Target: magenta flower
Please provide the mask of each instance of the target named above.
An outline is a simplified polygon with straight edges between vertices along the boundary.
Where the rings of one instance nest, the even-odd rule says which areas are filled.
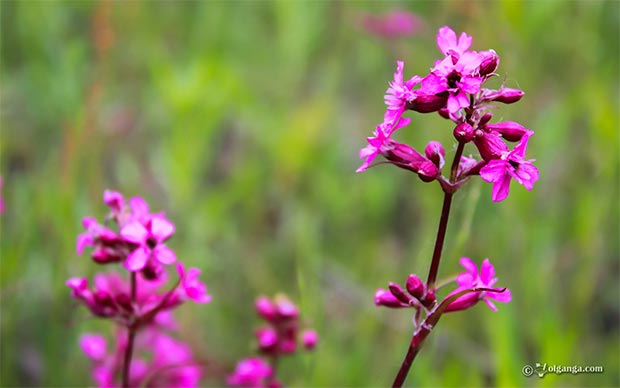
[[[480,171],[481,178],[487,182],[493,183],[492,196],[492,201],[497,202],[504,200],[509,193],[511,179],[514,179],[528,190],[532,189],[534,184],[539,178],[539,170],[531,163],[535,159],[525,160],[526,149],[529,137],[533,135],[533,131],[528,131],[517,144],[513,150],[504,154],[501,159],[495,159],[488,162]]]
[[[368,137],[366,141],[370,144],[360,150],[360,158],[365,158],[364,163],[355,171],[358,172],[365,171],[376,157],[380,154],[387,151],[390,147],[390,136],[397,130],[407,125],[411,122],[410,118],[399,118],[394,122],[387,115],[383,123],[377,126],[373,137]]]
[[[424,26],[423,21],[416,15],[410,12],[402,10],[393,10],[385,14],[377,16],[369,14],[364,16],[362,22],[362,26],[370,33],[381,37],[390,38],[404,37],[414,35],[421,31]]]
[[[467,257],[460,258],[461,265],[465,268],[466,272],[459,274],[456,279],[458,286],[448,297],[462,291],[480,287],[488,288],[492,288],[497,281],[494,268],[488,259],[484,259],[479,272],[475,263]],[[483,300],[489,307],[492,311],[498,311],[492,300],[499,302],[506,303],[511,301],[511,294],[509,289],[502,292],[478,292],[465,294],[449,304],[445,312],[457,311],[466,309],[475,305],[478,301]],[[501,287],[496,290],[501,290]]]
[[[104,359],[106,355],[106,342],[105,338],[101,335],[97,334],[83,334],[80,338],[80,345],[84,353],[91,359],[96,361],[100,361]]]
[[[449,26],[445,26],[439,29],[436,39],[437,45],[442,53],[447,56],[455,55],[455,56],[459,57],[468,50],[472,43],[472,37],[463,32],[457,40],[456,33]]]
[[[308,329],[310,330],[305,330],[302,334],[302,342],[304,346],[307,350],[312,350],[315,348],[318,341],[318,333],[314,330]]]
[[[386,114],[386,117],[388,117],[394,121],[401,116],[404,111],[407,104],[415,99],[415,94],[412,90],[413,86],[421,82],[422,78],[418,76],[413,77],[407,81],[404,81],[403,75],[404,61],[397,61],[397,70],[394,74],[394,80],[388,84],[389,86],[384,97],[385,103],[388,107]]]
[[[266,362],[260,358],[250,358],[239,361],[234,372],[227,380],[227,384],[234,387],[253,388],[258,388],[267,387],[267,381],[273,373],[271,366]]]
[[[124,264],[127,269],[133,272],[141,270],[146,267],[148,261],[152,259],[161,264],[166,265],[173,264],[176,260],[176,256],[174,252],[166,246],[163,242],[172,236],[174,232],[174,225],[162,216],[155,215],[145,224],[138,221],[133,221],[123,227],[120,231],[121,236],[127,241],[137,245],[137,246],[127,257]]]
[[[178,262],[177,267],[178,274],[181,279],[181,288],[184,292],[186,296],[198,303],[209,303],[211,300],[211,295],[207,294],[207,289],[206,285],[197,279],[201,272],[198,268],[191,268],[186,272],[183,264]]]

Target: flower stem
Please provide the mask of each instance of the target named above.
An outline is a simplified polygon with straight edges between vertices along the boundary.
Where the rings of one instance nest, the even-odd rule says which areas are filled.
[[[445,189],[443,185],[444,191],[444,196],[442,208],[433,254],[426,285],[428,290],[434,290],[442,251],[446,234],[452,199],[454,191]],[[430,332],[433,327],[424,327],[414,333],[407,352],[392,386],[398,388],[402,387],[412,364],[421,347],[424,340]],[[450,177],[450,183],[456,182],[459,163],[464,149],[464,143],[459,143],[452,163]]]
[[[128,341],[124,357],[122,379],[122,388],[129,388],[130,386],[129,381],[130,377],[129,375],[132,355],[134,342],[136,331],[134,328],[130,327],[128,329]]]
[[[133,350],[134,341],[137,329],[133,323],[128,326],[128,340],[124,355],[122,375],[122,388],[129,388],[130,368]],[[131,272],[130,279],[130,289],[132,306],[135,305],[137,293],[137,285],[136,272]]]
[[[438,227],[434,250],[430,269],[429,270],[429,274],[427,280],[427,290],[433,289],[436,279],[446,232],[453,193],[445,192],[440,219],[440,222]]]

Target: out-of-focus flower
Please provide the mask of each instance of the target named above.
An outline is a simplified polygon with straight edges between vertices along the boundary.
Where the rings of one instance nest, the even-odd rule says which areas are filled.
[[[316,331],[311,329],[309,330],[305,330],[302,334],[302,341],[305,348],[309,350],[313,350],[315,348],[318,341],[318,335]]]
[[[233,374],[228,377],[227,384],[233,387],[252,388],[261,388],[269,386],[267,381],[271,376],[273,371],[270,365],[265,361],[260,358],[250,358],[239,361]]]
[[[528,190],[532,189],[534,184],[539,178],[539,170],[531,163],[535,159],[525,160],[526,149],[529,137],[533,135],[533,131],[528,131],[521,139],[512,151],[503,153],[500,159],[495,159],[488,162],[480,171],[480,175],[482,179],[493,184],[492,195],[493,202],[498,202],[504,200],[509,194],[511,179],[514,179]]]
[[[459,274],[456,279],[458,286],[448,297],[456,294],[462,291],[480,287],[487,288],[492,288],[497,281],[494,268],[489,259],[485,259],[482,264],[479,272],[477,265],[469,258],[464,257],[460,259],[461,265],[465,268],[466,272]],[[466,294],[458,298],[447,306],[445,312],[449,312],[463,310],[471,307],[482,300],[494,311],[498,311],[492,300],[504,303],[511,301],[511,295],[510,290],[506,289],[502,292],[498,291],[502,290],[497,288],[498,292],[474,292]]]
[[[137,246],[129,255],[125,261],[125,266],[128,270],[133,272],[141,270],[146,266],[149,260],[154,260],[160,264],[167,265],[174,263],[176,260],[176,254],[163,243],[171,237],[174,232],[174,225],[162,216],[153,216],[146,224],[136,221],[131,222],[122,228],[120,233],[124,240],[137,245]]]
[[[197,279],[201,272],[198,268],[190,268],[186,273],[183,263],[177,263],[177,270],[181,279],[181,288],[189,298],[198,303],[209,303],[211,300],[211,296],[207,293],[207,289],[206,285]]]
[[[130,386],[165,387],[198,387],[203,373],[199,364],[193,357],[190,346],[167,335],[156,329],[150,328],[139,333],[136,339],[134,352],[138,355],[133,361],[129,373]],[[120,387],[120,384],[115,383],[116,377],[121,374],[121,363],[117,361],[122,359],[127,346],[127,340],[126,333],[119,331],[115,339],[116,343],[114,349],[107,353],[105,337],[97,334],[86,334],[81,337],[80,342],[83,351],[93,362],[92,377],[100,388]],[[144,359],[139,357],[143,353],[150,353],[150,357]]]
[[[368,32],[379,37],[389,38],[408,37],[420,33],[424,28],[424,22],[419,16],[407,11],[395,9],[383,15],[375,15],[367,14],[363,15],[361,23],[363,28]]]

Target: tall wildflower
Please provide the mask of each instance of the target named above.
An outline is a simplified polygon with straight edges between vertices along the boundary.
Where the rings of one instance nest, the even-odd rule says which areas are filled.
[[[415,75],[409,78],[404,76],[404,62],[398,60],[394,80],[390,82],[384,99],[387,106],[383,121],[368,140],[368,145],[359,152],[364,161],[357,171],[365,171],[380,154],[388,163],[416,173],[423,182],[438,182],[444,196],[435,245],[426,282],[414,274],[409,275],[404,286],[390,282],[387,289],[379,289],[375,294],[375,305],[393,308],[414,308],[414,333],[404,360],[393,383],[394,388],[402,386],[412,363],[426,338],[444,313],[465,310],[483,300],[493,311],[498,310],[493,302],[510,302],[511,296],[509,289],[496,286],[495,269],[487,258],[479,268],[472,259],[461,257],[461,264],[465,270],[449,283],[456,283],[456,288],[438,301],[436,280],[453,196],[466,182],[478,176],[486,182],[493,183],[492,200],[497,203],[507,198],[512,179],[530,191],[539,177],[538,170],[526,156],[527,144],[535,132],[514,121],[493,122],[493,110],[500,104],[510,104],[519,101],[525,95],[521,90],[503,87],[495,89],[485,87],[486,82],[495,76],[500,60],[495,50],[477,51],[470,50],[473,39],[464,32],[458,36],[448,25],[439,29],[436,40],[439,50],[443,56],[436,60],[428,75],[421,76]],[[412,120],[402,116],[408,111],[437,114],[452,123],[452,132],[457,145],[452,161],[447,169],[445,147],[437,141],[430,141],[422,152],[392,138],[396,133],[409,125]],[[477,155],[463,156],[465,147],[471,144],[477,151]]]
[[[197,387],[203,371],[194,359],[190,347],[167,334],[177,328],[171,311],[186,302],[208,303],[211,299],[204,284],[197,280],[201,270],[194,268],[186,269],[182,262],[178,261],[175,254],[165,243],[173,235],[175,228],[163,212],[151,213],[145,200],[137,196],[126,201],[119,192],[104,191],[104,203],[111,209],[102,225],[93,217],[84,218],[83,223],[85,231],[77,237],[76,252],[81,255],[88,246],[92,248],[90,255],[95,264],[103,265],[119,263],[120,271],[97,272],[91,284],[88,278],[72,277],[65,283],[71,290],[71,295],[86,307],[93,316],[112,320],[116,326],[116,335],[110,348],[104,336],[92,333],[83,335],[80,342],[83,352],[93,362],[92,377],[99,387],[160,386]],[[174,271],[167,271],[174,264]],[[177,280],[169,281],[171,276]]]
[[[273,388],[282,387],[282,383],[278,380],[276,367],[280,358],[285,355],[291,355],[297,352],[300,340],[303,347],[309,351],[314,349],[318,341],[318,334],[313,330],[306,330],[299,333],[299,308],[284,295],[277,295],[273,300],[263,296],[256,299],[255,308],[257,313],[267,324],[256,330],[255,334],[257,341],[258,352],[265,358],[256,357],[244,359],[239,362],[234,372],[228,378],[227,383],[232,387],[263,388]]]

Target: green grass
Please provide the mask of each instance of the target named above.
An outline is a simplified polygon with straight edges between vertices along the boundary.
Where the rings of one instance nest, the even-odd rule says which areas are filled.
[[[511,288],[514,301],[493,314],[482,306],[444,317],[414,364],[408,382],[411,386],[619,386],[619,246],[618,27],[619,3],[614,1],[476,2],[157,2],[1,2],[1,123],[0,162],[6,212],[1,216],[0,267],[1,301],[0,386],[84,386],[92,383],[76,338],[85,331],[110,332],[110,324],[93,319],[73,302],[64,283],[70,276],[88,276],[101,269],[73,251],[82,216],[104,216],[101,194],[106,187],[146,198],[155,210],[165,210],[178,229],[171,246],[186,264],[200,267],[214,301],[207,306],[188,305],[181,308],[182,338],[191,340],[198,355],[223,365],[204,379],[204,385],[220,386],[237,359],[252,354],[254,328],[260,324],[252,309],[255,296],[285,292],[302,305],[303,319],[322,335],[316,352],[284,361],[282,380],[291,386],[385,386],[392,382],[412,333],[410,312],[381,310],[373,306],[373,291],[391,281],[403,282],[409,273],[427,273],[441,202],[440,190],[403,171],[384,165],[356,175],[358,150],[384,114],[383,95],[399,58],[405,61],[406,74],[424,74],[440,54],[434,44],[436,29],[447,24],[474,37],[473,50],[495,49],[501,57],[499,72],[507,75],[506,85],[526,90],[522,102],[499,109],[497,117],[520,122],[536,131],[528,150],[542,174],[532,193],[515,184],[506,202],[492,204],[489,184],[472,183],[456,195],[439,277],[457,273],[459,256],[493,260],[501,283]],[[424,19],[428,28],[418,36],[388,42],[367,34],[358,26],[361,12],[381,13],[396,7],[413,11]],[[451,126],[435,116],[412,115],[414,122],[403,138],[419,147],[432,138],[451,145]],[[524,364],[604,365],[605,373],[524,378],[520,372]]]

